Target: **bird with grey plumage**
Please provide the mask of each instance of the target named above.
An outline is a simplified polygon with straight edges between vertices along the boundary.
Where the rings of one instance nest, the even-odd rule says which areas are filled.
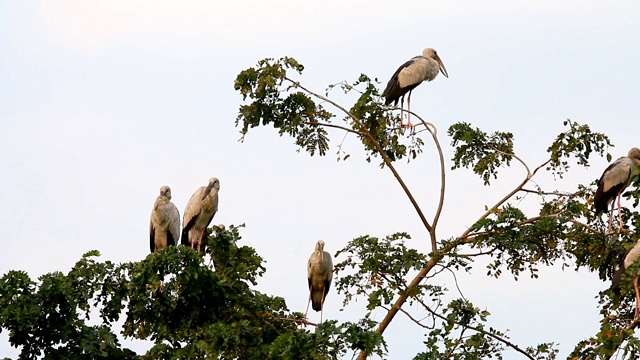
[[[393,102],[396,107],[399,99],[401,102],[401,119],[404,100],[404,96],[408,93],[408,104],[407,125],[400,126],[413,127],[410,121],[410,100],[412,90],[425,81],[433,81],[441,71],[444,76],[448,78],[448,73],[441,59],[433,48],[427,48],[423,50],[422,55],[416,56],[407,61],[399,67],[388,82],[387,86],[383,93],[385,100],[385,105],[389,105]]]
[[[607,234],[611,234],[614,205],[617,196],[618,209],[619,231],[622,231],[621,204],[621,193],[627,188],[631,181],[633,172],[640,164],[640,149],[634,147],[628,151],[628,156],[619,158],[606,168],[598,182],[598,187],[596,191],[594,199],[595,215],[598,216],[604,212],[608,212],[609,203],[611,206],[611,210]]]
[[[156,199],[150,217],[150,250],[152,254],[169,246],[175,246],[179,239],[180,233],[180,227],[179,212],[176,206],[170,201],[172,197],[170,186],[161,186],[160,193]]]
[[[333,265],[331,256],[328,252],[324,251],[325,241],[319,240],[316,245],[315,249],[308,260],[307,268],[309,295],[309,299],[305,313],[305,318],[309,308],[309,301],[312,305],[313,310],[321,312],[320,322],[322,322],[323,310],[324,302],[331,285],[333,273]]]
[[[197,189],[188,202],[183,217],[183,226],[181,242],[184,245],[190,246],[200,252],[202,241],[206,228],[211,222],[218,209],[220,182],[216,177],[211,177],[207,186],[203,186]]]
[[[638,241],[635,246],[628,251],[624,256],[614,274],[611,288],[617,293],[619,293],[622,276],[625,272],[634,262],[640,258],[640,241]],[[634,320],[637,318],[640,312],[640,291],[638,282],[640,277],[640,274],[636,274],[636,275],[633,279],[633,283],[636,301],[636,307],[634,315]]]

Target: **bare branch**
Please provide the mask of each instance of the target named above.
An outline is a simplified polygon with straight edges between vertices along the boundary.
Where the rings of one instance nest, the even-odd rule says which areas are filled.
[[[359,125],[366,132],[361,134],[363,136],[370,140],[375,146],[378,153],[382,158],[386,166],[389,168],[409,199],[428,232],[431,232],[432,227],[424,215],[420,207],[406,184],[393,165],[391,161],[382,149],[380,145],[366,129],[366,128],[359,119],[352,114],[345,108],[334,101],[320,94],[314,92],[299,84],[300,83],[285,76],[284,78],[292,84],[317,98],[326,101],[344,113]],[[350,130],[354,132],[356,130]]]
[[[563,197],[570,197],[574,195],[573,193],[564,193],[556,191],[550,192],[546,192],[539,190],[532,190],[524,188],[520,190],[523,192],[532,193],[540,195],[547,195]]]
[[[523,165],[527,172],[528,177],[530,177],[533,175],[532,174],[527,164],[518,156],[516,154],[504,152],[498,149],[496,149],[494,148],[495,151],[506,156],[509,156],[514,158]]]
[[[321,126],[335,128],[342,130],[343,130],[349,133],[353,133],[362,136],[366,136],[366,134],[364,133],[359,132],[350,128],[339,125],[337,125],[329,123],[317,122],[305,122],[304,124],[312,125],[317,126]]]

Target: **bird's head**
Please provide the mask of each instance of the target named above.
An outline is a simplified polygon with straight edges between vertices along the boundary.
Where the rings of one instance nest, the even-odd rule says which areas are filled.
[[[160,188],[160,195],[165,197],[169,200],[171,200],[171,191],[170,187],[165,185]]]
[[[323,240],[319,240],[316,245],[316,251],[319,251],[321,255],[321,259],[324,260],[323,258],[324,256],[324,247],[325,243]]]
[[[628,153],[628,157],[632,159],[636,164],[636,165],[640,165],[640,149],[634,147],[630,149]]]
[[[446,77],[448,78],[448,74],[446,68],[443,63],[441,59],[439,57],[435,49],[431,48],[426,48],[425,50],[424,48],[422,55],[426,58],[431,58],[437,61],[439,65],[439,69],[442,74]]]
[[[214,189],[217,191],[215,192],[219,191],[220,187],[220,184],[218,179],[214,177],[213,177],[209,179],[209,181],[208,185],[203,194],[202,199],[203,200],[208,196],[210,192]]]

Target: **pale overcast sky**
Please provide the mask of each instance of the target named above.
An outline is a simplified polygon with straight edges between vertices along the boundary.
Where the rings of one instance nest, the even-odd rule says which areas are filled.
[[[67,272],[85,251],[99,249],[104,261],[137,261],[148,255],[148,216],[161,185],[169,185],[181,214],[191,194],[214,175],[221,180],[220,207],[213,223],[246,224],[242,240],[265,257],[267,272],[258,289],[285,298],[290,309],[303,312],[306,305],[306,260],[320,238],[332,254],[353,238],[365,234],[381,237],[402,230],[413,235],[411,246],[428,251],[426,232],[390,172],[366,161],[356,142],[347,140],[348,162],[335,162],[336,140],[326,159],[298,153],[290,138],[279,138],[272,129],[255,129],[242,144],[234,124],[241,98],[232,88],[236,74],[265,57],[293,56],[307,67],[300,81],[322,93],[327,85],[366,74],[385,83],[398,66],[427,47],[436,48],[451,78],[439,77],[413,91],[412,109],[437,125],[449,170],[451,151],[445,129],[463,120],[488,131],[500,130],[514,132],[518,154],[532,165],[540,163],[566,117],[608,134],[616,146],[610,152],[616,158],[639,144],[640,42],[640,5],[631,1],[503,1],[444,2],[424,1],[179,1],[5,1],[0,3],[0,199],[0,227],[6,230],[0,255],[0,274],[20,268],[35,277],[55,270]],[[594,273],[542,269],[538,280],[485,277],[486,270],[480,263],[474,275],[460,274],[459,281],[465,296],[492,313],[490,325],[509,332],[514,342],[523,347],[543,342],[561,342],[561,359],[580,341],[598,330],[597,292],[607,287]],[[524,171],[516,165],[489,189],[471,171],[447,171],[448,191],[438,235],[441,239],[460,234],[490,205],[521,181]],[[433,213],[438,186],[437,157],[430,142],[421,160],[399,167],[428,213]],[[390,359],[406,359],[422,350],[422,330],[399,316],[386,331]],[[567,191],[598,178],[607,161],[598,158],[589,170],[578,169],[561,181],[544,174],[537,183]],[[354,320],[363,315],[362,302],[339,312],[343,297],[332,289],[326,301],[325,319]],[[16,357],[5,332],[0,335],[0,356]],[[444,274],[434,281],[455,288],[450,275]],[[151,344],[134,341],[132,348],[142,354]],[[536,199],[530,198],[529,210],[535,211]]]

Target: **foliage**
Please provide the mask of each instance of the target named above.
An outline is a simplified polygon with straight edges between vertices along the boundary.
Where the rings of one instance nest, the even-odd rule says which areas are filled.
[[[227,231],[216,227],[216,232],[208,237],[206,251],[216,269],[206,266],[204,257],[189,247],[169,247],[138,262],[118,264],[97,261],[98,251],[87,252],[67,275],[57,272],[41,276],[36,283],[25,272],[11,271],[0,279],[0,329],[8,330],[11,346],[22,347],[20,358],[71,359],[101,358],[118,359],[138,359],[139,355],[121,346],[114,331],[116,321],[123,320],[121,334],[125,337],[152,341],[153,346],[141,357],[151,359],[195,359],[208,358],[231,359],[337,359],[353,347],[382,354],[382,336],[369,330],[372,326],[369,322],[349,323],[324,322],[313,332],[299,326],[303,320],[302,314],[289,312],[283,298],[268,296],[250,288],[265,271],[261,259],[251,247],[235,245],[240,241],[239,228],[232,226]],[[92,316],[98,313],[100,320],[97,325],[90,325]]]

